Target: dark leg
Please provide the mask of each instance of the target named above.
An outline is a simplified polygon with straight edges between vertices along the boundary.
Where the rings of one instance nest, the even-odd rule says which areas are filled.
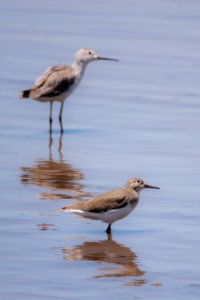
[[[108,234],[111,234],[111,224],[109,224],[106,230],[107,235]]]
[[[61,104],[59,116],[60,128],[61,133],[63,133],[64,129],[63,131],[62,118],[62,113],[64,104],[64,100]]]
[[[51,134],[52,130],[52,123],[53,121],[52,116],[52,112],[53,102],[50,102],[50,115],[49,120],[50,130],[49,130]]]
[[[49,149],[51,149],[53,141],[52,134],[52,132],[50,132],[49,135]]]
[[[59,146],[58,150],[60,153],[61,156],[62,154],[62,132],[60,135],[59,142]],[[61,158],[61,160],[62,160],[62,159]]]

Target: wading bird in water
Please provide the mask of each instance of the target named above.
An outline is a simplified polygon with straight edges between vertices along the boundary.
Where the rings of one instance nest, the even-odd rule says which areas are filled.
[[[143,189],[147,188],[152,189],[159,189],[159,187],[152,186],[145,183],[142,179],[138,178],[130,178],[127,182],[124,187],[102,194],[84,202],[74,204],[63,207],[62,210],[68,212],[72,212],[86,218],[100,220],[108,224],[106,231],[107,235],[111,233],[111,227],[112,223],[127,216],[136,206],[139,200],[139,192]]]
[[[52,112],[53,102],[57,101],[61,103],[59,116],[60,128],[61,133],[63,133],[62,115],[64,103],[68,97],[79,84],[84,74],[85,69],[88,63],[98,60],[118,61],[117,59],[109,58],[102,57],[97,55],[94,50],[86,48],[82,48],[76,52],[75,56],[75,60],[73,64],[69,65],[58,66],[54,66],[49,68],[42,74],[37,78],[33,86],[29,89],[22,91],[19,96],[21,98],[31,98],[40,102],[50,102],[50,117],[49,115],[50,132],[52,132],[52,123],[53,121],[52,116]]]

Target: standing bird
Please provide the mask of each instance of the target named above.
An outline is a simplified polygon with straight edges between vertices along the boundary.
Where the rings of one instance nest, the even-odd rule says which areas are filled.
[[[83,217],[91,219],[100,220],[108,224],[106,231],[107,235],[111,233],[111,227],[112,223],[127,216],[136,206],[139,200],[139,192],[143,189],[147,188],[154,189],[159,189],[159,187],[152,186],[144,183],[143,179],[137,178],[130,178],[127,182],[123,188],[116,189],[112,191],[102,194],[84,202],[78,203],[63,207],[62,210],[75,213]]]
[[[22,91],[19,96],[19,98],[31,98],[38,101],[43,102],[50,102],[50,115],[49,119],[50,127],[50,132],[52,132],[52,121],[53,123],[52,114],[52,110],[53,102],[56,101],[61,102],[59,117],[60,127],[61,133],[63,133],[62,116],[64,102],[73,91],[77,87],[83,76],[86,67],[88,63],[94,61],[99,60],[103,60],[118,61],[117,59],[107,58],[98,56],[95,51],[87,48],[82,48],[76,52],[75,56],[75,60],[72,65],[54,66],[49,68],[42,74],[37,78],[34,84],[30,89]]]

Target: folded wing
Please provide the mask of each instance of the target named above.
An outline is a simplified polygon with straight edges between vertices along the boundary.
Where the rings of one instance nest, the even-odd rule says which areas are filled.
[[[110,192],[105,193],[95,197],[87,201],[69,206],[63,207],[63,210],[74,210],[78,209],[84,211],[98,213],[105,212],[109,210],[118,209],[126,206],[127,204],[126,194],[124,190],[120,189],[117,189]]]
[[[75,80],[75,78],[72,67],[70,66],[65,65],[63,66],[54,66],[49,68],[42,74],[37,78],[34,84],[29,90],[23,91],[21,92],[20,97],[21,98],[26,98],[31,97],[29,98],[49,97],[49,98],[58,96],[59,95],[68,90],[73,84]]]

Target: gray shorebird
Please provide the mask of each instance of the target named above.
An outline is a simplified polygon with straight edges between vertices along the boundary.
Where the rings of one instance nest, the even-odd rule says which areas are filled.
[[[136,206],[139,200],[139,192],[143,189],[147,188],[154,189],[159,189],[159,187],[152,186],[145,183],[142,179],[138,178],[130,178],[127,182],[123,188],[116,189],[106,193],[104,193],[91,199],[84,202],[78,203],[63,207],[62,210],[68,212],[72,212],[86,218],[100,220],[108,224],[108,226],[106,230],[107,234],[111,234],[111,227],[112,223],[127,216]]]
[[[84,74],[85,69],[88,64],[93,61],[99,60],[118,61],[117,59],[101,57],[96,54],[95,51],[87,48],[82,48],[76,52],[75,57],[74,63],[70,65],[54,66],[49,68],[42,74],[37,78],[33,86],[30,88],[21,92],[18,98],[31,98],[40,102],[50,102],[50,117],[49,115],[50,132],[52,132],[52,121],[53,123],[52,114],[52,110],[53,102],[56,101],[60,102],[61,104],[59,116],[60,127],[61,133],[63,132],[62,115],[64,103],[68,97],[79,84]]]

